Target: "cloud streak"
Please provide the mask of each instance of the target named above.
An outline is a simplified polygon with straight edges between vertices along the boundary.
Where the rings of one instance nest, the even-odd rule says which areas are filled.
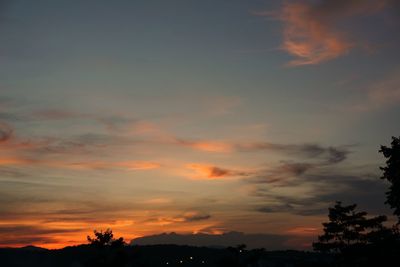
[[[375,179],[367,179],[360,175],[348,175],[332,172],[324,172],[320,171],[313,173],[305,173],[282,185],[284,189],[283,191],[276,190],[272,187],[259,186],[252,194],[264,200],[267,203],[255,209],[260,212],[267,213],[288,213],[305,216],[323,215],[327,213],[327,207],[338,200],[348,203],[359,203],[362,208],[379,214],[384,209],[384,195],[386,184],[375,177]],[[296,190],[299,186],[308,187],[309,189],[307,194],[295,194],[289,195],[281,193],[283,192]]]
[[[332,146],[326,147],[316,144],[281,144],[265,142],[257,142],[253,143],[249,143],[237,144],[235,146],[238,151],[243,151],[247,152],[256,151],[260,151],[264,150],[269,151],[273,151],[290,155],[303,156],[309,158],[323,158],[328,163],[337,163],[346,159],[347,155],[351,152],[345,147],[334,147]]]

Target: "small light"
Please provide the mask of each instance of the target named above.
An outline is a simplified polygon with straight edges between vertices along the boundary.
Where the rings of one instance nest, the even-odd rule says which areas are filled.
[[[166,265],[169,265],[169,262],[166,262]]]
[[[240,253],[242,253],[242,250],[239,250]]]
[[[202,261],[202,264],[206,263],[204,262],[206,261]]]
[[[183,263],[182,259],[181,261],[180,259],[180,263]]]
[[[193,258],[194,257],[190,256],[190,259],[193,260]]]

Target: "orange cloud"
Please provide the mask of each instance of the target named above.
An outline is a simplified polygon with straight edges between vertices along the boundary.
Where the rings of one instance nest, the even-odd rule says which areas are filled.
[[[199,178],[216,179],[223,178],[230,175],[231,174],[229,170],[224,169],[216,167],[211,165],[195,164],[191,164],[187,165],[187,169],[188,168],[195,171],[195,178]]]
[[[129,170],[147,170],[156,169],[160,167],[161,166],[159,163],[144,161],[128,161],[124,162],[120,162],[115,165],[118,166],[125,168]]]
[[[282,49],[286,51],[297,58],[288,63],[289,66],[293,66],[317,64],[330,60],[345,54],[357,43],[349,40],[346,30],[339,29],[338,24],[345,19],[358,15],[375,13],[383,9],[386,5],[388,1],[377,1],[369,0],[363,1],[351,0],[347,1],[326,0],[314,2],[296,2],[284,4],[278,18],[284,22]]]
[[[15,157],[3,157],[5,158],[0,158],[0,166],[3,165],[7,166],[12,165],[28,165],[37,163],[37,161]]]
[[[232,147],[229,145],[224,143],[212,142],[199,142],[197,143],[193,143],[192,147],[199,150],[209,152],[230,152],[232,151]]]
[[[203,164],[189,164],[185,167],[195,172],[194,176],[192,176],[192,178],[199,179],[219,179],[233,176],[244,175],[244,174],[239,172],[211,165]]]
[[[210,152],[228,153],[233,151],[234,147],[230,144],[222,142],[214,141],[193,141],[183,140],[179,139],[181,140],[177,140],[177,143],[181,145],[189,147],[193,149],[201,151]]]
[[[15,165],[41,165],[49,167],[57,168],[76,169],[84,169],[103,170],[108,169],[133,170],[150,170],[159,168],[162,166],[158,163],[149,161],[123,161],[119,162],[97,161],[73,162],[64,161],[60,160],[37,160],[15,157],[0,157],[0,165],[8,166]]]
[[[74,168],[81,169],[111,169],[134,170],[150,170],[159,168],[161,166],[159,163],[147,161],[124,161],[118,162],[96,161],[90,161],[86,162],[78,162],[74,163],[64,162],[48,162],[47,165],[52,165],[56,167]]]
[[[294,66],[312,64],[317,64],[337,57],[345,53],[351,48],[352,44],[345,39],[342,33],[335,31],[316,17],[312,17],[312,7],[310,4],[302,3],[291,3],[284,6],[281,17],[284,22],[283,43],[282,48],[299,59],[289,62],[289,66]]]

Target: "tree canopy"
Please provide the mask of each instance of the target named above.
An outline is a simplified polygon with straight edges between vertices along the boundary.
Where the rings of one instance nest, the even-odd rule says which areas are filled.
[[[117,239],[114,239],[114,236],[111,229],[107,229],[107,230],[103,232],[102,229],[100,232],[96,230],[94,230],[94,237],[87,236],[87,239],[90,244],[93,245],[100,247],[110,246],[113,247],[121,247],[125,245],[125,240],[121,237]]]
[[[357,249],[372,243],[374,238],[376,238],[377,233],[384,231],[386,229],[382,224],[387,220],[386,216],[380,216],[369,218],[367,218],[367,212],[357,212],[356,210],[357,204],[343,206],[341,202],[337,202],[333,208],[329,208],[329,222],[323,223],[324,229],[323,227],[324,234],[318,237],[319,242],[313,243],[314,250],[325,252],[341,253],[353,249]]]
[[[386,166],[380,168],[383,172],[382,176],[381,178],[390,182],[389,191],[385,193],[387,197],[386,204],[389,204],[392,209],[394,209],[394,215],[398,216],[398,221],[400,224],[400,138],[392,137],[391,147],[382,146],[379,152],[383,154],[386,159]]]

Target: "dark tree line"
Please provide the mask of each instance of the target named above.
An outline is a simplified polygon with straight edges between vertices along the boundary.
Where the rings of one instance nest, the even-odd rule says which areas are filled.
[[[399,232],[400,218],[400,138],[393,137],[391,147],[382,146],[379,152],[383,154],[386,159],[386,166],[380,168],[383,172],[382,179],[389,181],[390,185],[389,190],[386,194],[387,198],[386,203],[395,211],[392,213],[398,217],[398,223],[389,228],[383,225],[387,221],[387,217],[383,215],[374,217],[368,217],[366,212],[356,210],[357,205],[355,204],[344,206],[338,201],[333,207],[329,208],[329,222],[323,223],[323,234],[318,237],[318,242],[313,243],[314,250],[325,253],[336,255],[336,266],[376,266],[400,261],[400,236]]]

